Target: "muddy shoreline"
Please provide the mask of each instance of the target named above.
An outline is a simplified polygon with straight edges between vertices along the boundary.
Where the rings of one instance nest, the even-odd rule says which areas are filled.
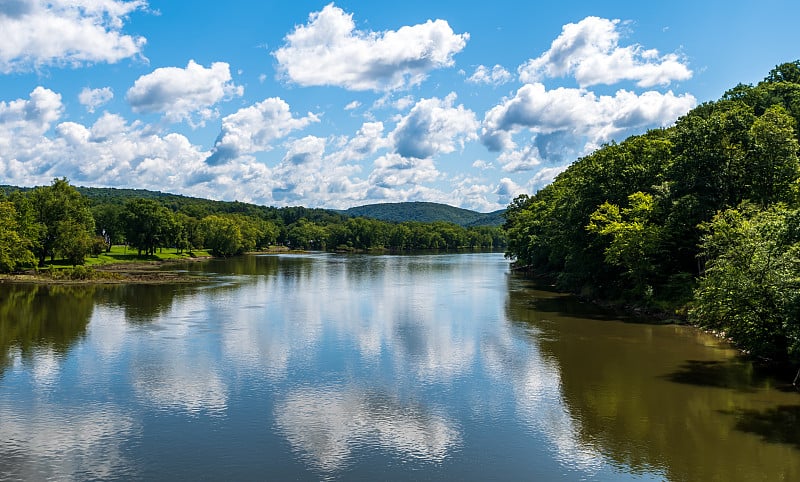
[[[68,285],[117,284],[158,284],[195,283],[209,281],[209,277],[185,272],[185,271],[165,269],[165,267],[186,263],[202,262],[214,258],[208,257],[174,260],[146,261],[127,263],[116,263],[87,267],[87,275],[81,278],[55,277],[48,271],[39,271],[31,270],[21,273],[0,275],[0,283],[21,284]]]

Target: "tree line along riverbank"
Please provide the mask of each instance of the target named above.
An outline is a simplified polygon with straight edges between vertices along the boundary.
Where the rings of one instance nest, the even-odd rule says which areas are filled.
[[[716,101],[699,105],[670,127],[657,129],[605,146],[573,163],[550,184],[535,194],[518,196],[507,209],[508,252],[517,266],[537,274],[552,276],[559,288],[620,304],[669,313],[727,337],[751,356],[777,363],[800,365],[800,163],[798,159],[798,123],[800,119],[800,60],[776,66],[758,85],[737,85]]]
[[[0,273],[38,272],[48,279],[100,279],[114,277],[93,268],[116,263],[163,262],[173,260],[189,260],[211,256],[225,257],[251,252],[273,252],[283,250],[391,251],[478,249],[503,249],[506,245],[505,233],[500,226],[463,227],[449,222],[391,222],[359,217],[352,217],[333,211],[300,207],[274,208],[236,202],[221,202],[154,193],[149,197],[131,196],[129,190],[101,190],[93,197],[85,196],[66,179],[57,179],[50,185],[28,189],[8,188],[0,191]]]

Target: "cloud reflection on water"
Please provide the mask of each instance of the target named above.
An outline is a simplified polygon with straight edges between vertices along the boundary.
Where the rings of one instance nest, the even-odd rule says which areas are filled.
[[[520,357],[520,333],[515,334],[507,323],[497,336],[486,340],[481,348],[483,363],[489,374],[498,384],[509,383],[518,418],[532,431],[543,435],[549,443],[549,448],[555,457],[563,466],[577,469],[592,474],[602,468],[605,460],[601,453],[593,447],[584,445],[578,436],[581,421],[575,419],[563,401],[561,389],[561,374],[556,363],[541,354],[537,345],[528,340],[524,341],[524,351],[529,352],[524,356]],[[528,329],[526,338],[534,339],[540,334]]]
[[[86,338],[73,353],[81,387],[120,386],[136,399],[123,408],[108,405],[102,413],[129,412],[131,418],[121,417],[116,425],[102,418],[99,437],[111,440],[111,447],[130,437],[134,422],[152,408],[176,416],[230,416],[233,409],[261,407],[265,430],[275,429],[309,467],[331,473],[348,466],[360,454],[382,453],[405,460],[439,464],[468,442],[468,424],[461,420],[500,417],[508,404],[514,408],[517,420],[549,445],[560,465],[592,473],[605,462],[593,448],[582,446],[576,435],[579,427],[562,400],[559,368],[541,355],[531,337],[522,336],[505,317],[503,263],[470,259],[469,255],[409,257],[378,256],[340,257],[322,255],[278,260],[280,270],[243,275],[226,284],[174,291],[167,290],[145,317],[127,305],[136,305],[138,287],[115,291],[95,307]],[[37,353],[33,367],[40,385],[61,384],[60,360]],[[42,443],[38,438],[26,437],[19,427],[0,420],[0,432],[27,446]],[[7,407],[1,411],[36,427],[36,413]],[[75,421],[53,438],[71,443],[73,424],[92,424],[88,421]],[[74,457],[86,465],[94,442]],[[147,300],[156,299],[154,290],[146,288]],[[94,470],[103,478],[103,459]]]
[[[0,411],[3,415],[0,419],[0,473],[3,479],[34,480],[72,480],[105,479],[123,476],[131,470],[130,462],[125,458],[122,443],[137,432],[136,421],[112,404],[95,404],[88,407],[60,407],[57,402],[41,402],[23,411],[0,405]]]
[[[367,446],[373,446],[397,454],[402,458],[434,463],[441,462],[460,441],[460,435],[455,422],[420,405],[404,403],[388,394],[350,388],[318,388],[304,387],[290,391],[276,406],[274,415],[277,428],[287,439],[291,445],[309,464],[323,471],[333,471],[344,467],[353,453]]]

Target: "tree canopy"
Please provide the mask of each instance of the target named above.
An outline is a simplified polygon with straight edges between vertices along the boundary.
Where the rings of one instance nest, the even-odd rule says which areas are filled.
[[[719,100],[700,105],[681,118],[674,125],[606,145],[570,165],[554,182],[534,194],[517,197],[506,211],[507,254],[518,266],[543,275],[552,276],[560,287],[597,298],[677,313],[689,311],[692,322],[727,333],[735,342],[758,357],[799,361],[797,332],[800,268],[797,242],[800,175],[798,124],[800,117],[800,60],[776,66],[757,86],[738,84]]]

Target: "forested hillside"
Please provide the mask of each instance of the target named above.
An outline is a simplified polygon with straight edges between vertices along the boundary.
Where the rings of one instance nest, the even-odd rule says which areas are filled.
[[[346,210],[337,210],[317,208],[307,208],[300,206],[279,208],[234,201],[219,201],[141,189],[81,187],[77,185],[76,190],[94,204],[122,204],[132,199],[153,199],[175,211],[179,210],[201,217],[208,214],[233,213],[253,215],[282,220],[290,223],[302,218],[315,221],[341,221],[349,217],[362,217],[395,223],[408,222],[448,222],[464,227],[491,226],[501,226],[504,222],[503,214],[505,209],[487,213],[483,213],[438,203],[424,202],[382,203],[353,207]],[[26,192],[31,189],[7,185],[0,185],[0,190],[6,194],[16,191]]]
[[[518,267],[555,278],[558,286],[594,298],[687,314],[691,322],[723,332],[753,355],[774,360],[800,362],[800,164],[798,160],[798,122],[800,118],[800,61],[779,65],[758,85],[737,85],[717,101],[699,105],[669,128],[654,130],[602,148],[576,162],[536,195],[517,197],[507,211],[508,253]]]
[[[347,209],[342,213],[354,217],[364,217],[386,221],[397,222],[411,221],[424,222],[432,222],[441,221],[454,223],[464,227],[475,226],[500,226],[504,221],[501,215],[504,210],[488,213],[482,213],[438,203],[424,202],[406,202],[402,203],[382,203],[359,206]]]

